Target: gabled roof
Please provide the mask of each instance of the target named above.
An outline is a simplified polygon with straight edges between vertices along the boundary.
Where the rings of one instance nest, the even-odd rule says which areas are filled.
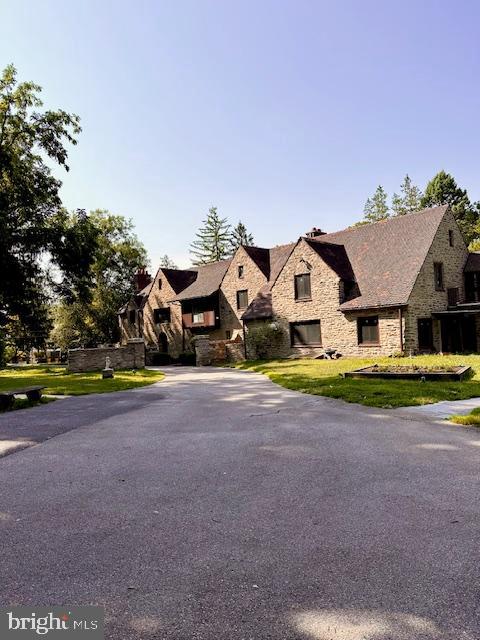
[[[173,299],[176,301],[180,301],[198,298],[207,297],[216,292],[219,288],[232,259],[227,259],[195,267],[197,276],[193,283],[191,284]]]
[[[271,289],[278,275],[285,264],[296,243],[289,243],[291,244],[277,246],[270,249],[266,249],[261,251],[268,251],[269,272],[268,281],[248,306],[242,316],[242,320],[249,320],[267,318],[272,317],[272,300]]]
[[[344,245],[327,242],[315,242],[314,240],[307,238],[303,238],[304,240],[341,279],[349,281],[354,281],[355,279],[354,273]]]
[[[344,311],[372,308],[391,307],[406,305],[418,275],[432,243],[440,223],[449,207],[444,205],[401,216],[397,216],[380,222],[357,226],[341,231],[327,234],[308,241],[311,246],[329,243],[343,246],[349,259],[360,292],[359,296],[341,304],[340,309]]]
[[[266,248],[262,248],[253,246],[242,246],[245,251],[255,263],[265,276],[268,281],[270,274],[270,250]]]
[[[160,269],[168,282],[176,294],[181,292],[193,283],[197,276],[197,270],[186,270],[165,268],[161,267]]]

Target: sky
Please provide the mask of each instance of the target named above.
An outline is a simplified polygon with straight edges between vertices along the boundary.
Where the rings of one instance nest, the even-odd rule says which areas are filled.
[[[422,188],[440,168],[451,173],[474,201],[480,198],[480,3],[475,0],[356,1],[288,0],[159,0],[151,1],[95,0],[0,0],[0,66],[15,63],[19,80],[32,80],[43,86],[43,100],[47,108],[61,108],[80,115],[83,132],[69,155],[70,173],[56,167],[55,175],[63,181],[61,195],[67,208],[106,209],[133,219],[138,236],[147,248],[153,270],[166,252],[183,268],[190,264],[188,247],[211,205],[233,224],[242,219],[260,247],[292,242],[314,225],[331,232],[361,219],[365,201],[381,183],[390,195],[397,190],[406,172]]]

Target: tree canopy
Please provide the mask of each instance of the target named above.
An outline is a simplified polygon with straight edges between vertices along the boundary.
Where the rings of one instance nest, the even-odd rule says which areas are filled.
[[[211,207],[207,216],[196,235],[196,239],[191,244],[190,252],[193,257],[193,264],[196,265],[204,264],[228,258],[231,254],[230,244],[231,234],[231,229],[226,218],[220,218],[216,207]]]
[[[67,253],[72,251],[76,231],[72,228],[78,223],[82,226],[85,221],[79,218],[70,221],[70,226],[66,228],[59,193],[61,182],[53,176],[47,162],[56,164],[68,171],[67,158],[67,144],[76,145],[76,137],[81,131],[78,117],[63,110],[42,110],[41,88],[33,82],[17,82],[16,68],[9,64],[0,75],[0,229],[0,317],[4,329],[14,321],[16,330],[34,335],[45,333],[47,327],[43,319],[49,316],[45,312],[47,302],[46,265],[52,263],[57,267],[60,284],[64,289],[85,279],[90,269],[88,252],[84,253],[86,259],[79,262],[69,261]]]
[[[254,246],[254,240],[253,235],[249,233],[245,225],[240,221],[236,225],[232,230],[230,240],[230,250],[232,255],[239,246]]]

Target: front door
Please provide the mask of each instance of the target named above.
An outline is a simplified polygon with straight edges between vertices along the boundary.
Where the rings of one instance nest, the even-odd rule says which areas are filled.
[[[426,351],[431,351],[433,348],[433,341],[432,318],[423,318],[418,320],[418,340],[419,350]]]

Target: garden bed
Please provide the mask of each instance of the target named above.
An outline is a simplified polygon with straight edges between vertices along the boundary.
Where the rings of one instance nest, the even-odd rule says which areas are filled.
[[[392,379],[440,381],[462,381],[471,371],[471,366],[431,367],[431,368],[412,365],[399,366],[379,365],[376,364],[340,374],[347,378],[373,378]]]

